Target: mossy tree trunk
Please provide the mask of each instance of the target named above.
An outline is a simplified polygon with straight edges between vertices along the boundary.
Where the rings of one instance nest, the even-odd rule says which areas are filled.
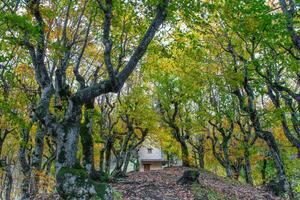
[[[30,162],[27,158],[28,144],[29,140],[29,132],[31,128],[32,124],[27,127],[22,129],[21,134],[21,139],[19,151],[19,158],[21,169],[21,171],[23,175],[23,177],[21,185],[21,198],[22,200],[26,200],[30,198],[30,181],[31,173]]]
[[[188,147],[185,141],[181,141],[180,144],[181,148],[182,160],[182,166],[187,167],[191,166],[190,165],[189,156],[189,152]]]
[[[79,32],[85,32],[84,36],[79,36],[76,31],[68,33],[69,10],[72,9],[72,3],[68,4],[67,10],[67,16],[63,17],[65,26],[62,31],[62,35],[57,36],[61,46],[64,50],[60,52],[62,56],[60,56],[53,62],[58,63],[53,73],[49,73],[48,67],[45,60],[54,52],[48,50],[50,40],[47,36],[47,31],[46,29],[48,21],[43,18],[43,11],[41,13],[42,1],[26,1],[26,8],[28,13],[32,14],[36,29],[34,37],[28,33],[23,34],[23,30],[21,30],[19,35],[26,35],[22,39],[22,45],[29,53],[33,67],[36,81],[39,86],[40,93],[40,97],[34,110],[35,118],[38,119],[55,138],[57,146],[56,153],[56,173],[57,187],[62,198],[70,199],[69,195],[85,190],[87,185],[76,185],[73,180],[85,180],[73,174],[66,175],[61,176],[61,170],[65,168],[71,169],[76,168],[78,143],[81,124],[82,106],[99,96],[105,94],[112,92],[116,93],[120,91],[126,81],[135,69],[138,63],[146,52],[149,45],[159,28],[166,18],[169,0],[160,1],[157,7],[155,16],[145,32],[141,37],[140,41],[136,48],[132,49],[132,54],[122,69],[116,69],[111,62],[111,55],[112,45],[110,33],[111,32],[112,10],[115,6],[111,0],[107,0],[102,5],[102,1],[98,1],[99,8],[104,16],[103,21],[103,33],[104,59],[108,78],[104,80],[99,81],[98,70],[95,74],[94,81],[90,85],[86,85],[89,81],[86,77],[82,76],[79,69],[85,49],[89,41],[89,33],[94,17],[91,17],[88,21],[88,27],[80,28]],[[66,71],[73,66],[73,74],[79,86],[78,88],[71,88],[67,80],[69,75]],[[24,161],[25,155],[24,148],[20,148],[20,160],[22,164],[23,172],[27,176],[30,170],[26,167],[28,163]],[[52,99],[55,99],[55,107],[62,111],[63,116],[59,115],[53,111]],[[72,54],[79,49],[79,55],[74,57],[77,62],[71,62]],[[79,22],[74,26],[82,27],[81,20],[76,20]],[[79,40],[85,41],[81,44],[74,44]],[[84,9],[81,9],[82,15],[85,15]],[[26,186],[25,182],[22,188],[26,190]],[[87,191],[88,195],[94,193]],[[73,45],[69,44],[73,41]],[[65,183],[69,184],[67,187]]]
[[[246,183],[251,184],[249,185],[253,185],[252,171],[251,167],[250,158],[250,154],[249,149],[247,146],[244,151],[245,165],[245,175]]]
[[[86,109],[84,113],[84,121],[81,125],[80,132],[81,143],[83,152],[83,163],[90,176],[93,177],[95,176],[94,156],[93,137],[92,133],[93,121],[93,101],[92,101],[88,104],[86,104]]]
[[[211,121],[208,122],[213,126],[213,137],[209,136],[209,138],[212,142],[212,146],[213,154],[219,163],[225,168],[227,177],[232,178],[233,173],[232,172],[232,163],[229,156],[229,143],[232,137],[234,126],[234,124],[231,120],[230,127],[228,128],[224,128],[221,123],[220,125],[219,123],[214,123]],[[216,134],[217,134],[216,129],[220,135],[222,139],[220,143],[220,151],[217,151],[217,145],[219,142],[219,140]]]
[[[39,173],[41,170],[42,164],[42,160],[44,148],[44,139],[46,132],[45,128],[43,127],[39,124],[38,129],[36,133],[35,140],[34,153],[33,153],[31,165],[32,165],[32,184],[32,192],[31,196],[34,197],[38,192],[39,177]]]

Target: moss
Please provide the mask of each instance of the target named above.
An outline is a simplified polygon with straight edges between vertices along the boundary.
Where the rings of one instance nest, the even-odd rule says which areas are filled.
[[[117,190],[113,189],[113,199],[116,200],[123,200],[123,196],[121,192]]]
[[[57,175],[59,177],[65,176],[63,175],[67,173],[78,176],[82,178],[87,178],[88,176],[87,171],[86,173],[85,169],[81,168],[68,168],[64,167],[60,169]]]
[[[72,176],[76,176],[75,187],[76,188],[85,188],[94,187],[95,191],[96,191],[96,195],[94,195],[92,199],[104,199],[105,195],[111,190],[108,184],[95,181],[89,178],[88,174],[84,168],[80,167],[76,168],[61,168],[57,175],[59,181],[62,183],[64,182],[65,176],[67,174],[71,174]],[[64,195],[62,187],[57,189],[62,192],[63,196]],[[76,194],[74,193],[72,197],[76,198]],[[70,198],[70,194],[66,194],[69,196],[66,198]]]
[[[94,181],[91,181],[91,182],[94,186],[98,197],[101,197],[99,198],[104,199],[104,196],[106,192],[106,190],[108,186],[106,183],[102,183]]]
[[[104,182],[109,182],[110,180],[110,175],[107,173],[100,171],[96,171],[98,172],[95,172],[93,177],[91,178],[95,181]]]

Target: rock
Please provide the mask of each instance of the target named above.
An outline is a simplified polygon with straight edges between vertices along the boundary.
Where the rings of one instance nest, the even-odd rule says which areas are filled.
[[[183,175],[177,182],[177,184],[190,185],[194,183],[199,183],[199,180],[198,180],[200,173],[198,170],[189,169],[185,171],[184,171]]]
[[[86,200],[90,199],[109,200],[113,200],[112,194],[112,190],[110,186],[105,183],[96,182],[90,179],[85,169],[63,168],[57,173],[57,191],[62,199],[73,200]]]

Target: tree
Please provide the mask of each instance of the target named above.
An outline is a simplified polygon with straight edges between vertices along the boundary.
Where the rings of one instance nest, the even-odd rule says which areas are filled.
[[[35,108],[35,116],[55,138],[57,146],[56,169],[57,173],[57,185],[60,195],[64,197],[71,195],[68,188],[64,188],[63,183],[70,180],[70,176],[64,174],[61,169],[75,168],[77,160],[76,156],[78,147],[77,146],[80,130],[80,122],[82,114],[82,107],[99,96],[111,92],[118,92],[122,87],[124,83],[136,67],[137,64],[146,52],[148,46],[158,29],[165,19],[169,2],[168,0],[163,1],[158,3],[156,14],[155,16],[140,40],[136,48],[131,49],[132,54],[129,58],[127,63],[123,64],[123,59],[120,60],[121,64],[119,67],[113,67],[112,56],[112,38],[111,33],[112,19],[114,19],[112,12],[116,5],[109,0],[105,2],[97,1],[99,10],[104,14],[102,41],[104,48],[104,62],[108,78],[90,83],[81,74],[79,69],[87,64],[83,59],[87,45],[95,41],[93,45],[100,46],[96,37],[90,37],[90,32],[97,30],[99,16],[101,16],[95,8],[96,3],[87,1],[79,2],[73,5],[72,1],[62,1],[60,5],[53,2],[47,5],[38,0],[29,0],[15,9],[4,13],[2,18],[8,21],[8,28],[12,29],[4,39],[26,49],[29,53],[31,59],[29,64],[32,64],[35,73],[35,77],[40,89],[40,98]],[[44,11],[55,8],[59,10],[60,6],[66,4],[66,8],[61,11],[63,17],[59,21],[54,17],[50,15],[46,15]],[[73,66],[73,76],[78,83],[78,87],[74,87],[70,81],[71,76],[67,70]],[[77,5],[81,7],[78,13],[75,17],[71,11]],[[55,97],[57,112],[52,111],[53,106],[51,102]],[[17,10],[26,8],[26,15],[17,14]],[[90,192],[86,191],[85,195],[90,196]],[[73,23],[76,29],[70,29]],[[85,23],[89,25],[86,27],[81,26]],[[96,65],[94,71],[98,70]],[[118,2],[120,5],[124,2]],[[60,116],[59,113],[65,113]],[[77,189],[72,192],[76,193]]]

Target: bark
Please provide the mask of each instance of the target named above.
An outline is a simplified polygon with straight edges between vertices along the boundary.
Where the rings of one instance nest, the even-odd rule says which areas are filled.
[[[226,171],[227,177],[232,177],[232,173],[229,157],[228,142],[226,141],[224,142],[223,140],[222,147],[222,148],[224,156],[224,160]]]
[[[267,163],[267,159],[264,159],[263,161],[263,165],[261,170],[261,174],[262,180],[263,185],[266,184],[267,180],[266,182],[266,173]]]
[[[51,168],[52,164],[54,161],[56,157],[56,144],[51,141],[49,137],[45,137],[46,143],[48,147],[49,152],[49,156],[46,157],[46,160],[43,164],[42,170],[43,169],[45,171],[46,175],[49,175],[50,173]]]
[[[116,164],[115,168],[112,173],[112,177],[124,176],[125,174],[122,168],[126,163],[127,159],[130,159],[131,152],[135,150],[143,143],[145,139],[148,134],[148,130],[146,127],[145,129],[135,125],[134,123],[134,119],[132,118],[127,114],[120,118],[126,123],[127,129],[127,133],[123,138],[121,142],[121,146],[119,150],[116,151],[116,149],[112,148],[116,157]],[[141,138],[136,133],[137,128],[142,134]]]
[[[122,165],[123,167],[125,157],[125,153],[123,153],[119,155],[116,158],[116,165],[114,169],[111,174],[114,177],[123,177],[124,175],[122,169]]]
[[[52,163],[53,163],[56,157],[55,155],[52,155],[47,161],[45,164],[45,167],[46,175],[49,175],[51,170]]]
[[[273,134],[269,132],[265,132],[264,135],[265,140],[270,148],[272,156],[275,162],[275,165],[277,169],[277,172],[279,181],[279,185],[280,191],[285,192],[289,191],[289,184],[285,171],[283,162],[281,157],[280,152],[276,143],[276,141]]]
[[[182,158],[182,166],[185,167],[190,167],[189,154],[188,147],[185,141],[180,141],[181,148]]]
[[[296,5],[294,1],[295,0],[289,0],[289,5],[288,5],[287,6],[286,0],[279,0],[279,1],[281,8],[281,9],[284,14],[286,18],[286,27],[290,35],[292,41],[296,49],[300,52],[300,37],[295,29],[293,19],[296,13]],[[289,6],[289,8],[287,7]]]
[[[199,165],[200,169],[204,169],[205,168],[204,157],[204,153],[203,149],[202,149],[198,151],[198,155]]]
[[[204,144],[205,140],[203,136],[198,136],[194,138],[190,138],[188,141],[190,145],[191,145],[194,150],[193,151],[195,155],[195,159],[196,167],[197,165],[200,169],[204,169],[204,161],[205,151]]]
[[[113,146],[113,142],[112,138],[109,138],[106,145],[105,154],[105,172],[109,174],[110,174],[111,158],[111,154]]]
[[[30,198],[30,183],[31,169],[29,163],[29,162],[27,159],[27,146],[29,139],[29,129],[31,128],[23,128],[21,134],[22,140],[20,144],[19,153],[19,159],[21,167],[21,171],[23,175],[22,183],[21,184],[21,198],[22,200],[26,200]]]
[[[223,156],[222,153],[218,153],[216,149],[217,141],[216,137],[213,138],[211,137],[208,138],[211,139],[212,143],[212,147],[213,153],[214,156],[221,165],[225,168],[227,177],[231,178],[232,177],[232,173],[229,159],[228,152],[227,148],[225,147],[224,149],[225,144],[221,144],[223,147],[222,146]],[[228,153],[225,153],[226,152]]]
[[[226,129],[225,129],[219,124],[215,124],[210,121],[209,123],[214,127],[213,130],[213,137],[208,137],[211,139],[213,148],[213,153],[218,162],[225,168],[227,177],[231,178],[233,174],[232,175],[231,162],[229,156],[229,142],[231,138],[233,131],[233,129],[234,125],[232,121],[231,124],[230,128]],[[216,149],[216,146],[218,142],[218,137],[217,137],[215,132],[215,128],[218,130],[222,137],[222,140],[220,145],[221,151],[223,153],[218,153]]]
[[[105,149],[104,148],[100,150],[99,157],[99,170],[100,172],[104,172],[104,161]]]
[[[167,152],[166,156],[167,154],[167,162],[168,160],[167,166],[170,167],[171,165],[171,157],[169,152]]]
[[[247,147],[245,147],[244,151],[245,167],[245,175],[246,183],[251,184],[249,185],[253,185],[252,171],[251,166],[250,159],[250,155],[249,148]]]
[[[77,122],[68,122],[59,127],[58,131],[57,132],[57,137],[56,141],[57,141],[56,169],[57,173],[62,167],[73,168],[77,162],[78,161],[76,155],[77,155],[80,124]]]
[[[245,111],[249,116],[256,135],[262,139],[266,142],[270,150],[272,157],[274,160],[277,171],[279,183],[280,190],[283,192],[289,192],[290,190],[289,184],[285,171],[283,161],[281,157],[279,149],[274,136],[270,131],[266,131],[262,129],[260,122],[260,119],[258,115],[257,110],[255,106],[255,99],[254,92],[249,82],[248,62],[242,58],[242,62],[244,63],[244,76],[243,87],[245,91],[247,98],[247,102],[245,99],[240,90],[241,89],[237,89],[234,93],[238,98],[239,100],[241,110]]]
[[[181,121],[180,114],[180,102],[176,101],[177,100],[172,100],[168,106],[167,108],[163,107],[161,103],[159,103],[159,105],[160,111],[163,117],[163,121],[171,128],[171,134],[180,145],[181,147],[182,165],[188,167],[190,166],[189,158],[189,153],[188,148],[186,143],[188,140],[189,136],[188,131],[184,130],[186,128],[184,127],[180,127],[180,126],[177,121]],[[168,114],[168,113],[172,113],[173,114]]]
[[[4,140],[1,139],[0,142],[0,160],[2,157],[2,151]]]
[[[237,121],[238,126],[239,124],[240,129],[243,134],[243,140],[244,156],[243,161],[244,159],[245,165],[244,163],[245,177],[246,183],[253,185],[252,171],[251,167],[250,158],[250,152],[249,150],[252,145],[254,145],[257,139],[257,136],[254,136],[250,142],[251,136],[252,128],[248,122],[248,118],[247,121],[245,124],[242,124],[239,118]],[[245,126],[249,125],[248,126],[248,127]]]
[[[13,131],[15,129],[7,130],[9,129],[4,129],[3,132],[0,128],[1,133],[0,131],[1,135],[0,136],[0,160],[2,157],[2,150],[4,142],[9,133]]]
[[[283,95],[283,97],[285,101],[286,106],[288,106],[290,110],[292,125],[293,123],[293,130],[295,131],[298,142],[300,139],[300,122],[298,118],[299,115],[293,106],[292,99],[286,95]],[[295,145],[297,148],[298,154],[298,158],[300,158],[300,150],[299,146]],[[294,143],[298,143],[297,141]]]
[[[5,186],[5,200],[10,200],[11,198],[11,193],[13,184],[13,180],[11,168],[11,165],[12,164],[8,163],[4,166],[5,174],[5,182],[4,180]]]
[[[95,174],[94,157],[93,138],[92,134],[93,112],[92,108],[86,108],[84,115],[84,121],[82,125],[81,124],[80,135],[83,153],[83,157],[84,165],[90,176],[93,177]]]
[[[40,126],[39,125],[37,132],[36,131],[35,142],[34,151],[31,164],[32,166],[33,171],[32,172],[33,174],[31,184],[31,196],[33,197],[38,193],[39,175],[39,171],[41,171],[42,161],[44,145],[44,141],[45,133],[46,135],[45,129]]]
[[[128,166],[130,162],[131,156],[131,152],[130,151],[126,153],[125,162],[124,163],[123,170],[123,174],[126,174],[127,172]]]
[[[286,137],[293,146],[297,148],[298,151],[300,148],[300,138],[293,135],[288,125],[285,112],[281,112],[280,115],[281,119],[281,123],[283,131]],[[268,95],[272,101],[276,109],[280,110],[281,108],[279,92],[275,90],[270,86],[269,85],[268,91]],[[297,129],[297,124],[296,127],[294,125],[294,129],[296,133],[300,130]],[[293,116],[292,117],[292,121],[295,120]],[[298,135],[299,137],[299,134],[295,134]]]
[[[249,114],[254,130],[258,137],[259,137],[264,140],[267,144],[270,150],[273,160],[274,158],[276,168],[278,176],[280,191],[285,192],[289,191],[289,185],[287,177],[285,171],[282,159],[280,153],[279,149],[274,136],[271,132],[262,130],[259,119],[257,113],[257,111],[254,106],[254,95],[252,89],[248,84],[246,80],[245,82],[245,89],[248,96],[248,103],[246,107],[245,107],[244,103],[244,99],[240,91],[236,91],[235,93],[238,97],[240,102],[241,108]]]

